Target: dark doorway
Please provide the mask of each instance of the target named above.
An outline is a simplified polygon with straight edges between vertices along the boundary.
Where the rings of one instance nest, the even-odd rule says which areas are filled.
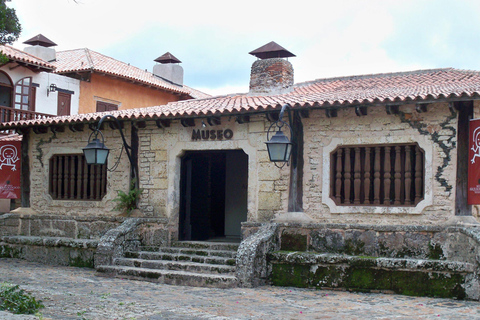
[[[248,157],[242,150],[233,150],[231,151],[204,151],[200,152],[194,151],[187,152],[182,159],[181,174],[181,198],[179,232],[179,240],[235,239],[240,237],[240,223],[246,220],[247,212]]]

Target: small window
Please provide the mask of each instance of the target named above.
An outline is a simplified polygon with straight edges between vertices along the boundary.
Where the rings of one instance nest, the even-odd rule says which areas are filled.
[[[97,101],[96,104],[96,111],[98,112],[113,111],[118,110],[118,105],[101,101]]]
[[[32,86],[31,77],[26,77],[21,79],[16,83],[15,88],[15,109],[34,111],[35,109],[34,93],[32,91]]]
[[[83,154],[69,154],[67,155],[54,155],[50,160],[49,183],[49,192],[54,200],[94,200],[99,201],[106,195],[107,165],[88,165]]]
[[[330,196],[336,205],[347,206],[367,205],[372,206],[414,206],[424,199],[424,184],[425,180],[424,167],[424,151],[416,144],[392,144],[390,145],[366,145],[342,146],[333,151],[331,157]]]

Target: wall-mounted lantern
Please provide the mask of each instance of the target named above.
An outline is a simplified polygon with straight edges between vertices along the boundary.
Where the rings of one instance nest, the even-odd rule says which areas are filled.
[[[47,95],[48,97],[50,92],[55,92],[57,91],[57,87],[56,84],[50,84],[50,85],[47,89]]]
[[[284,133],[283,133],[282,129],[285,125],[290,131],[290,137],[293,138],[292,130],[290,125],[283,120],[283,115],[285,111],[290,106],[284,105],[281,110],[279,116],[278,120],[273,123],[269,128],[267,134],[267,148],[269,155],[270,161],[274,162],[278,167],[277,162],[283,163],[282,167],[289,161],[292,149],[292,143]],[[271,132],[278,129],[271,139],[270,140]],[[291,121],[290,117],[289,108],[288,110],[289,122]]]
[[[116,127],[120,132],[122,139],[124,148],[130,163],[133,174],[133,178],[135,179],[135,187],[138,188],[138,178],[137,168],[133,160],[131,153],[131,147],[127,143],[120,123],[117,118],[112,115],[104,115],[100,120],[98,124],[96,129],[91,133],[87,146],[83,150],[83,151],[87,164],[100,165],[105,164],[109,154],[109,149],[105,146],[104,141],[104,137],[100,129],[102,124],[105,119],[109,118],[113,119],[116,123]],[[98,138],[99,133],[101,137],[101,142]],[[118,164],[119,158],[116,165],[114,165],[114,169]],[[93,139],[90,138],[94,135]]]
[[[97,130],[93,131],[90,136],[88,142],[87,146],[83,150],[83,151],[87,164],[102,165],[106,163],[109,153],[109,149],[105,146],[104,141],[104,137],[101,131],[97,129]],[[99,133],[102,139],[101,141],[97,138]],[[93,135],[94,135],[94,139],[91,139]]]

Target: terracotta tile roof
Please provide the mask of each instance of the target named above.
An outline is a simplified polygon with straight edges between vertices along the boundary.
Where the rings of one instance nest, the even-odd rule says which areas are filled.
[[[432,102],[438,99],[450,99],[454,100],[459,98],[480,99],[480,72],[448,68],[407,72],[320,79],[295,85],[295,90],[287,94],[268,96],[251,96],[243,94],[173,102],[163,106],[117,111],[111,113],[120,119],[136,119],[188,117],[229,114],[252,113],[281,108],[283,104],[288,104],[293,108],[335,108],[356,105],[389,104],[414,102]],[[25,126],[37,124],[58,124],[74,122],[89,122],[98,121],[105,113],[92,113],[83,115],[14,122],[4,125],[0,124],[0,128],[5,127]]]
[[[54,70],[56,68],[52,64],[23,51],[8,45],[0,45],[0,51],[11,60],[17,62],[21,64],[25,64],[31,67],[35,67],[40,69],[40,71],[44,71],[49,72]]]
[[[62,51],[56,52],[56,62],[53,63],[56,67],[55,73],[64,74],[74,72],[91,71],[110,75],[148,85],[175,93],[185,94],[195,98],[202,98],[210,96],[186,86],[181,87],[172,84],[160,78],[145,70],[138,68],[86,48],[73,50]]]
[[[22,141],[22,135],[17,134],[13,133],[13,134],[4,135],[0,135],[0,141]]]

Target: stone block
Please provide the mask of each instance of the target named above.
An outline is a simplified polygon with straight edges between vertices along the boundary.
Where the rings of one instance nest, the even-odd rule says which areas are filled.
[[[258,197],[259,204],[258,205],[258,209],[261,210],[277,210],[281,208],[281,194],[279,193],[263,192],[259,192]]]
[[[265,131],[265,125],[263,121],[256,121],[254,122],[249,122],[248,125],[248,132],[251,133],[264,133]]]

